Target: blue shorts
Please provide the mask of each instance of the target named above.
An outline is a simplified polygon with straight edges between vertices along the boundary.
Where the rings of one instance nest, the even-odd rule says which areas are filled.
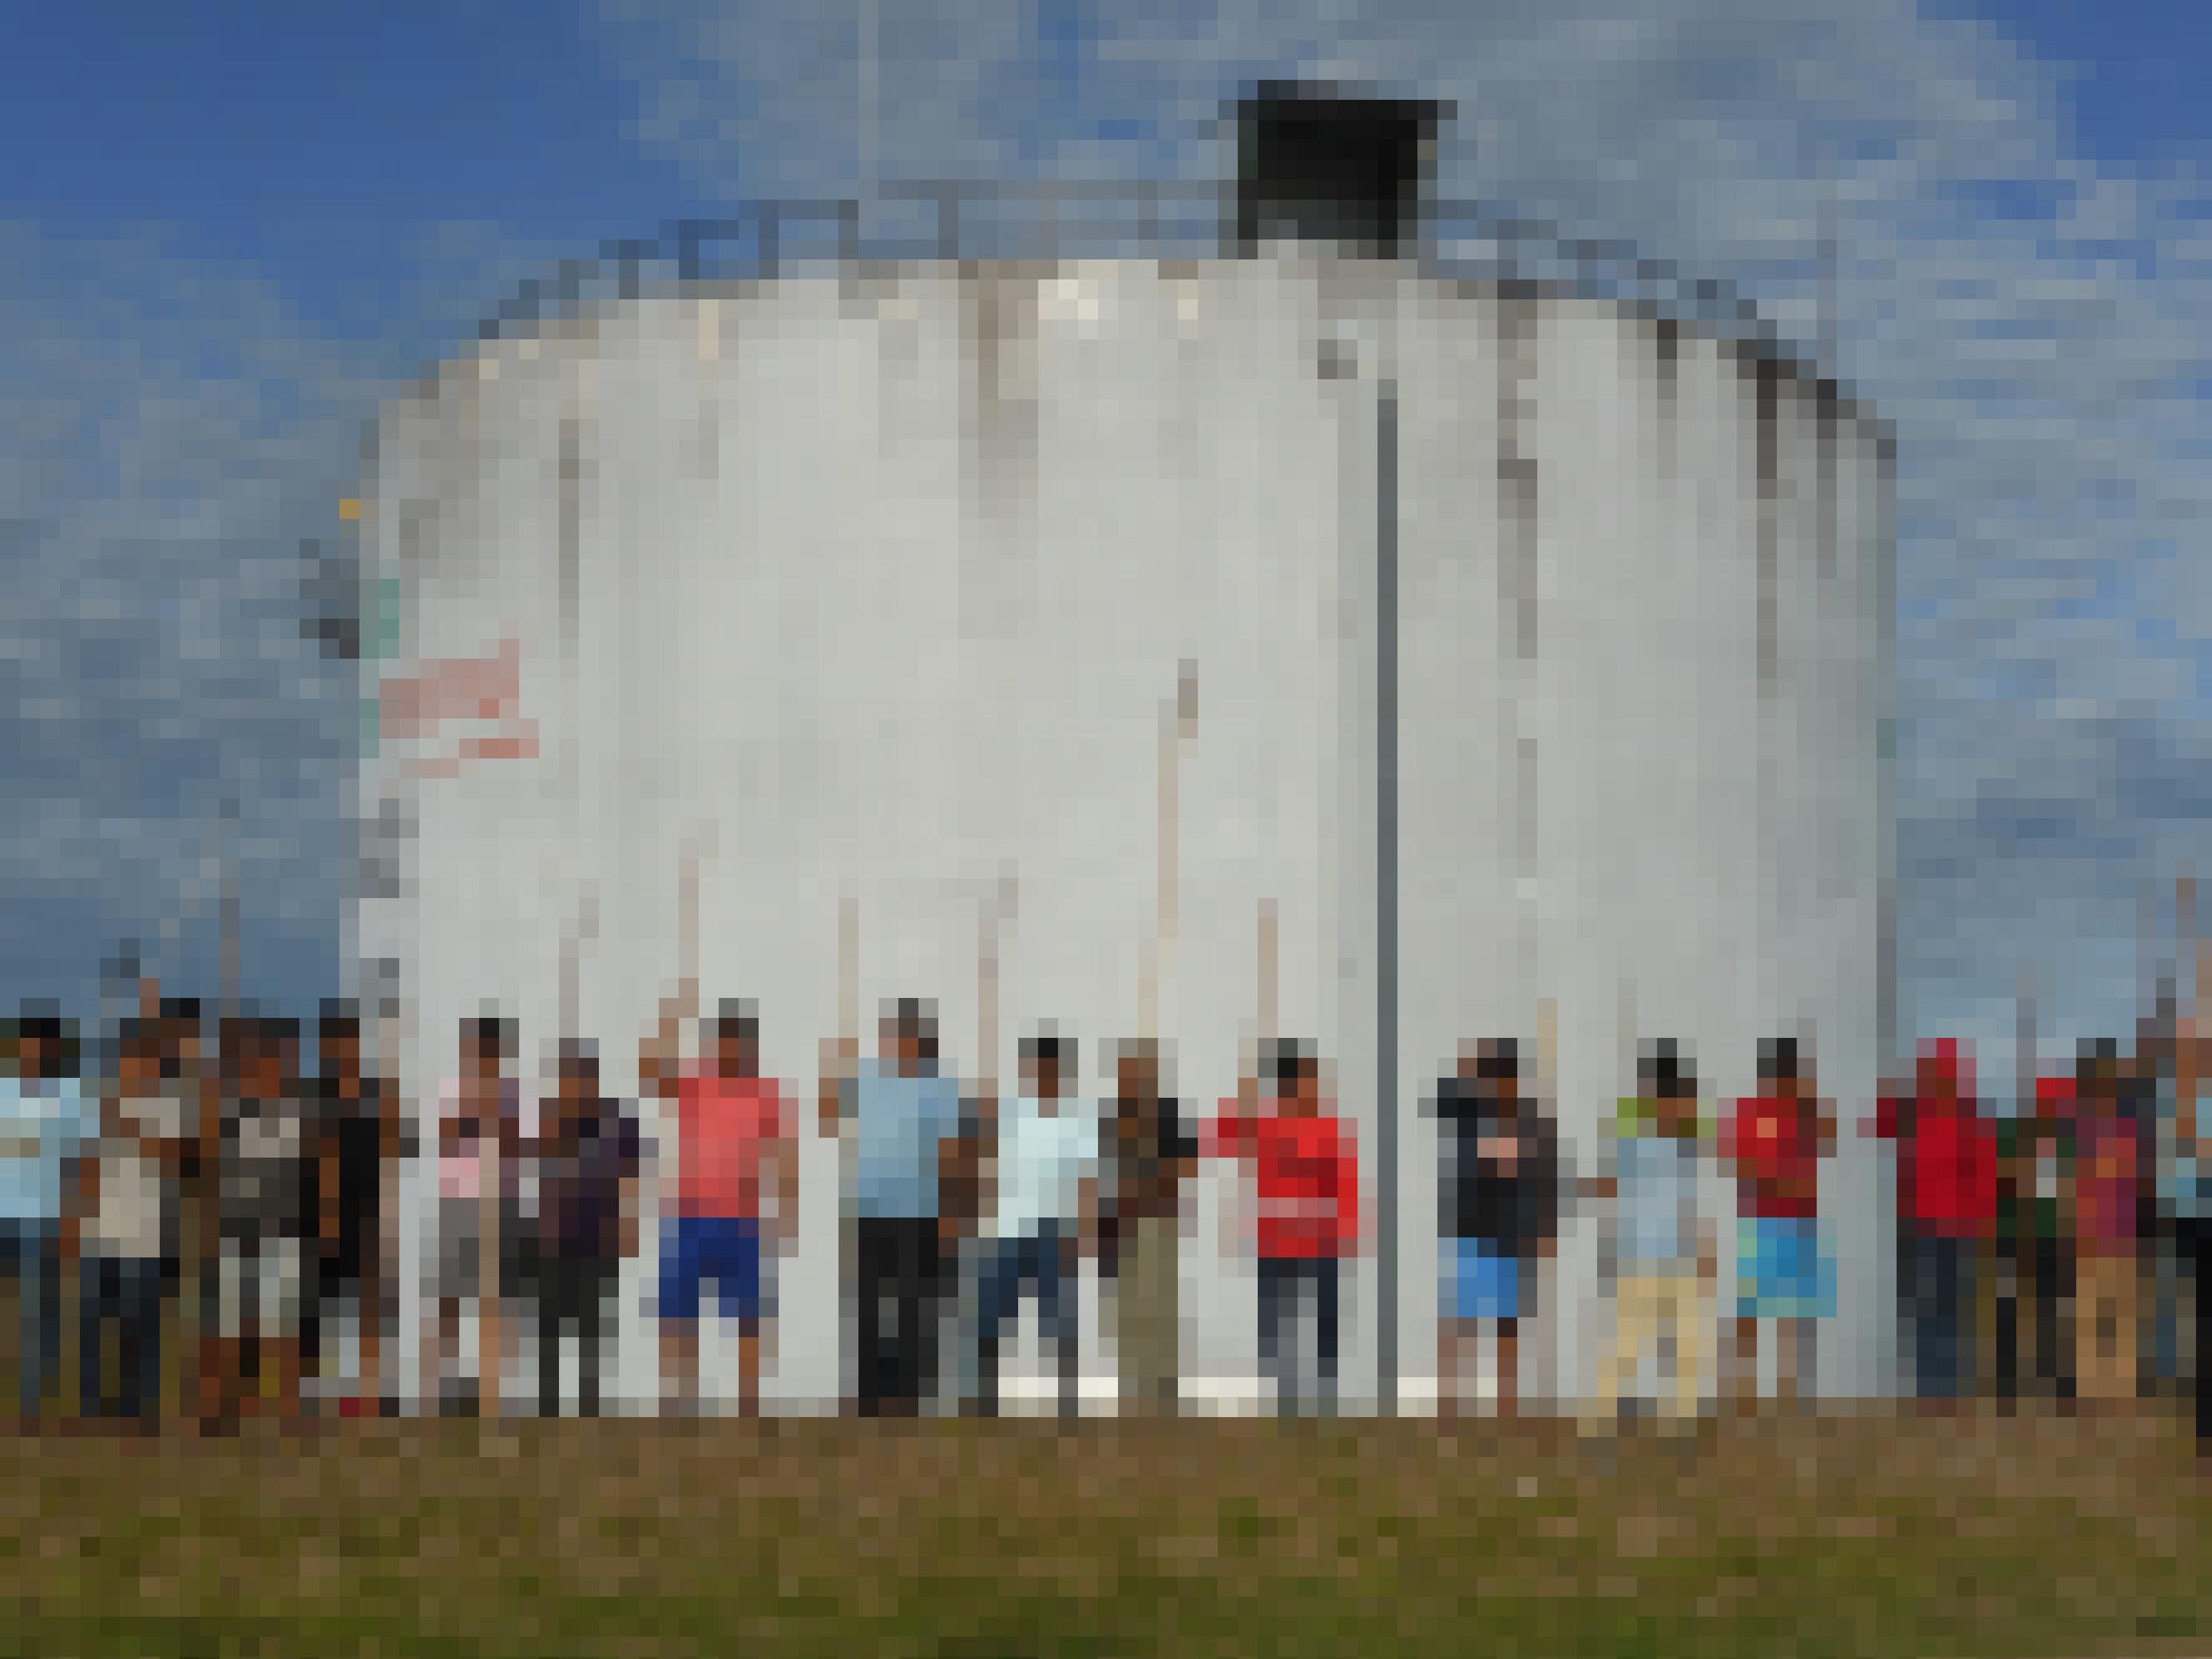
[[[659,1284],[658,1312],[661,1320],[690,1323],[699,1317],[702,1286],[712,1281],[721,1312],[750,1326],[763,1316],[761,1224],[755,1218],[681,1216],[673,1218],[664,1237]]]
[[[1486,1320],[1510,1321],[1521,1318],[1526,1270],[1523,1258],[1499,1251],[1494,1245],[1479,1239],[1447,1237],[1440,1241],[1440,1316],[1448,1321]]]
[[[1813,1318],[1830,1316],[1833,1311],[1832,1265],[1820,1252],[1816,1222],[1809,1218],[1739,1218],[1737,1318]]]

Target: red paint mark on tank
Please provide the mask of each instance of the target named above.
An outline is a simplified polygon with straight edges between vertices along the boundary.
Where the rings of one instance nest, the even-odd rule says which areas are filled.
[[[427,659],[414,672],[385,678],[379,687],[380,736],[385,743],[414,749],[394,755],[399,771],[415,779],[455,777],[479,761],[537,759],[540,753],[538,723],[520,714],[520,656],[519,642],[510,637],[489,656]]]

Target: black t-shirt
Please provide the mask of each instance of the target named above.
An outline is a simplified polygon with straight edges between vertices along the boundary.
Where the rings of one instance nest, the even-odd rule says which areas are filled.
[[[538,1240],[545,1253],[562,1259],[611,1261],[618,1258],[622,1182],[639,1174],[646,1151],[637,1121],[613,1099],[602,1099],[586,1111],[572,1146],[550,1143],[541,1147],[538,1158]]]
[[[1523,1255],[1558,1233],[1562,1161],[1556,1127],[1524,1100],[1508,1119],[1486,1085],[1450,1075],[1440,1080],[1432,1106],[1446,1133],[1440,1161],[1440,1212],[1444,1237],[1480,1240],[1507,1254]],[[1492,1139],[1511,1140],[1518,1150],[1510,1164],[1479,1156],[1480,1144]]]
[[[375,1228],[383,1200],[384,1117],[390,1085],[386,1079],[373,1074],[362,1077],[359,1095],[350,1100],[337,1095],[331,1079],[322,1079],[323,1130],[337,1156],[336,1211],[340,1237],[337,1254],[343,1260],[352,1261],[364,1249]]]
[[[1196,1158],[1197,1143],[1183,1125],[1178,1100],[1171,1097],[1162,1097],[1146,1132],[1131,1139],[1121,1133],[1121,1104],[1117,1101],[1109,1103],[1113,1109],[1103,1126],[1113,1162],[1117,1194],[1141,1194],[1153,1187],[1172,1161]]]
[[[1112,1177],[1103,1212],[1103,1266],[1109,1273],[1118,1267],[1119,1246],[1131,1223],[1160,1212],[1159,1186],[1175,1162],[1197,1157],[1197,1139],[1186,1128],[1176,1097],[1161,1097],[1143,1132],[1133,1138],[1123,1133],[1122,1119],[1127,1109],[1120,1100],[1109,1097],[1102,1131]]]
[[[312,1106],[297,1093],[270,1100],[240,1100],[228,1104],[220,1126],[219,1212],[222,1237],[241,1242],[269,1237],[300,1238],[307,1236],[313,1192]]]

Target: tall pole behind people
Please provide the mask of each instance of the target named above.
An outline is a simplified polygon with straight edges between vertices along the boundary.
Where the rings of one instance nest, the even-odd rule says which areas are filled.
[[[951,1287],[954,1344],[956,1409],[981,1401],[983,1248],[983,1219],[991,1212],[1000,1176],[998,1124],[1002,1104],[1000,1071],[1001,968],[1005,928],[1011,921],[1016,896],[1013,875],[1006,871],[994,885],[979,918],[977,965],[977,1085],[940,1192],[940,1242],[955,1279]]]
[[[1562,1334],[1556,1311],[1559,1261],[1556,1231],[1549,1249],[1540,1251],[1530,1288],[1535,1302],[1534,1316],[1540,1321],[1536,1346],[1539,1405],[1547,1406],[1559,1398]],[[1537,1109],[1558,1133],[1560,1084],[1557,1000],[1548,995],[1538,999],[1536,1012]],[[1565,1182],[1564,1169],[1554,1172],[1554,1182]]]
[[[1180,911],[1180,775],[1182,755],[1196,734],[1198,702],[1195,665],[1187,660],[1180,665],[1176,695],[1163,709],[1159,744],[1156,873],[1156,910],[1151,949],[1145,955],[1139,989],[1138,1032],[1141,1040],[1154,1041],[1160,1036],[1161,1006],[1173,965]]]
[[[665,1110],[659,1144],[673,1149],[676,1180],[659,1182],[653,1208],[661,1219],[664,1263],[657,1308],[659,1319],[660,1392],[664,1409],[676,1416],[690,1415],[696,1409],[698,1391],[697,1263],[684,1251],[685,1232],[696,1231],[684,1212],[684,1178],[700,1128],[691,1119],[700,1107],[684,1095],[691,1079],[681,1064],[682,1029],[699,1016],[697,938],[700,849],[696,837],[687,837],[678,851],[676,885],[677,981],[674,991],[661,997],[657,1033],[641,1046],[638,1068],[641,1108],[648,1097],[660,1101]],[[665,1122],[665,1109],[673,1106],[677,1123]]]
[[[817,1125],[820,1133],[834,1141],[837,1162],[838,1224],[836,1236],[840,1312],[841,1358],[839,1389],[842,1410],[858,1411],[860,1403],[858,1322],[863,1315],[858,1303],[858,1224],[850,1200],[853,1190],[854,1115],[843,1109],[846,1097],[858,1080],[860,1031],[859,955],[860,922],[857,896],[848,888],[840,895],[836,927],[838,1032],[823,1042],[817,1102]]]
[[[2178,1023],[2176,1052],[2175,1153],[2167,1169],[2166,1200],[2174,1213],[2178,1248],[2193,1292],[2193,1415],[2200,1459],[2212,1459],[2212,1126],[2205,1122],[2203,1096],[2208,1082],[2206,1035],[2212,1030],[2212,945],[2197,937],[2194,878],[2185,873],[2177,886],[2177,928],[2181,959],[2193,982],[2183,992],[2184,1019]]]

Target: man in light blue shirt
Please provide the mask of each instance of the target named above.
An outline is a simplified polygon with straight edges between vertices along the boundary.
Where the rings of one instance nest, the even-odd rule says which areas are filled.
[[[1609,1173],[1594,1186],[1600,1195],[1617,1197],[1614,1342],[1601,1367],[1595,1407],[1603,1415],[1593,1427],[1609,1419],[1646,1350],[1671,1336],[1674,1361],[1674,1390],[1665,1409],[1672,1429],[1685,1433],[1697,1420],[1711,1345],[1709,1304],[1717,1255],[1714,1231],[1698,1200],[1704,1147],[1695,1074],[1671,1042],[1653,1045],[1639,1063],[1639,1093],[1621,1102],[1607,1159]]]
[[[1060,1414],[1071,1419],[1078,1410],[1077,1302],[1080,1259],[1095,1250],[1101,1145],[1100,1115],[1092,1103],[1067,1097],[1065,1085],[1076,1064],[1073,1041],[1045,1033],[1024,1041],[1021,1054],[1022,1089],[997,1121],[995,1191],[983,1218],[986,1251],[980,1279],[979,1364],[981,1415],[998,1415],[999,1346],[1002,1327],[1017,1315],[1024,1285],[1034,1288],[1042,1335],[1057,1350]]]
[[[939,1073],[935,1013],[917,999],[902,999],[880,1027],[881,1057],[876,1064],[853,1067],[824,1097],[823,1127],[849,1136],[851,1188],[846,1202],[854,1224],[852,1271],[857,1323],[856,1404],[860,1416],[916,1416],[935,1387],[939,1324],[954,1227],[940,1209],[940,1175],[957,1167],[965,1116],[960,1085]]]
[[[17,1278],[21,1313],[19,1413],[26,1432],[36,1424],[48,1382],[60,1366],[60,1276],[65,1197],[75,1191],[76,1161],[97,1133],[97,1118],[88,1108],[67,1055],[71,1034],[58,1018],[48,1015],[27,1015],[19,1023],[15,1074],[0,1078],[0,1255]]]

